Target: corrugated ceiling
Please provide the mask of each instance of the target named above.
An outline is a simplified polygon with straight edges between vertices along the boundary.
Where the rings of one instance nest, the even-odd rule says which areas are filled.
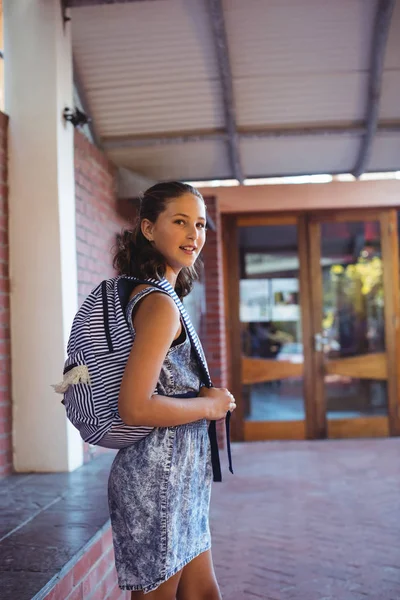
[[[226,131],[224,100],[211,24],[208,0],[145,0],[137,2],[72,9],[73,53],[97,135],[107,148],[107,141],[113,140],[113,149],[107,152],[116,164],[155,179],[221,179],[234,177],[229,159],[228,144],[224,141],[182,141],[172,144],[157,144],[157,139],[172,135],[180,137],[190,133],[206,134]],[[377,0],[228,0],[223,0],[237,127],[239,132],[278,129],[361,125],[365,119],[371,46]],[[354,167],[361,142],[361,136],[349,135],[314,137],[313,136],[239,140],[239,151],[244,177],[349,171]],[[392,20],[385,59],[380,114],[381,121],[400,124],[400,5],[398,2]],[[392,134],[377,133],[367,170],[400,170],[400,132]],[[119,142],[147,136],[155,138],[148,146],[117,148]]]
[[[226,149],[224,142],[214,141],[201,141],[188,143],[161,145],[149,147],[112,150],[108,152],[109,157],[119,166],[123,166],[148,177],[158,180],[196,180],[199,172],[199,165],[201,165],[202,178],[207,180],[214,179],[216,171],[221,174],[221,179],[230,178],[230,169]]]

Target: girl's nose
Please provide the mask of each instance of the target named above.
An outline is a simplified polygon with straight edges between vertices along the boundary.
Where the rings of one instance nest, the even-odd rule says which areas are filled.
[[[188,238],[192,239],[196,239],[198,235],[198,230],[195,226],[191,228],[188,233]]]

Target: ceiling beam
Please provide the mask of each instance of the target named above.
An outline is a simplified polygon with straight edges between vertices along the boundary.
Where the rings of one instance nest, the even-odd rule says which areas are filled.
[[[315,137],[346,136],[351,137],[363,135],[366,131],[365,125],[359,124],[360,125],[334,126],[314,126],[287,128],[276,128],[257,130],[239,130],[239,135],[241,139],[260,139],[267,138],[274,139],[281,138],[304,137]],[[379,132],[392,133],[400,133],[400,121],[388,124],[383,122],[379,128]]]
[[[156,136],[152,135],[146,136],[117,136],[103,137],[102,141],[104,149],[118,149],[138,147],[147,147],[165,145],[207,141],[224,141],[228,140],[228,134],[223,132],[209,133],[200,133],[194,132],[192,133],[183,134],[181,133],[177,134]]]
[[[174,144],[179,144],[192,142],[213,141],[229,141],[228,133],[224,132],[198,132],[189,132],[185,134],[181,133],[168,135],[130,136],[106,137],[102,138],[102,147],[106,150],[147,147]],[[301,137],[317,137],[346,136],[350,137],[366,135],[367,130],[366,126],[360,125],[349,127],[306,127],[275,129],[253,130],[240,130],[235,133],[239,140],[252,139],[271,139]],[[378,128],[378,133],[383,133],[400,134],[400,122],[386,124],[381,124]]]
[[[149,0],[64,0],[65,8],[77,8],[91,6],[108,5],[129,3],[141,1],[141,2]]]
[[[371,153],[374,138],[378,124],[384,59],[391,20],[396,0],[379,0],[375,17],[374,28],[371,48],[366,115],[366,131],[363,137],[357,160],[352,173],[357,179],[366,170]]]
[[[225,119],[225,124],[228,136],[228,145],[229,155],[232,172],[232,176],[243,184],[244,178],[240,157],[239,139],[237,131],[233,91],[232,77],[228,50],[227,37],[221,0],[208,0],[209,12],[213,34],[222,91]]]

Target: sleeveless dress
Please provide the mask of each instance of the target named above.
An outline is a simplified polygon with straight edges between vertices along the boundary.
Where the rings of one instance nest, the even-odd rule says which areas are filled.
[[[203,419],[186,425],[153,429],[149,435],[130,446],[119,451],[112,464],[108,487],[108,498],[119,587],[124,590],[149,592],[153,591],[197,556],[211,547],[209,524],[209,510],[212,476],[212,471],[207,421]],[[188,398],[197,396],[201,385],[200,370],[189,339],[183,325],[184,340],[179,339],[170,347],[164,361],[155,393],[167,396]],[[125,309],[133,340],[136,334],[132,324],[132,310],[145,295],[158,290],[147,288],[132,298]]]

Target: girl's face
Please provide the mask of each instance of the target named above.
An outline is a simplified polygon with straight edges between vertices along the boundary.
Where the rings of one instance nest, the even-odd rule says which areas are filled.
[[[187,193],[178,198],[169,200],[164,211],[158,217],[155,224],[146,219],[141,222],[142,231],[146,238],[153,242],[154,246],[165,258],[167,266],[166,276],[168,280],[170,275],[174,280],[183,267],[189,267],[194,264],[204,245],[205,239],[206,212],[204,202],[197,196]]]

